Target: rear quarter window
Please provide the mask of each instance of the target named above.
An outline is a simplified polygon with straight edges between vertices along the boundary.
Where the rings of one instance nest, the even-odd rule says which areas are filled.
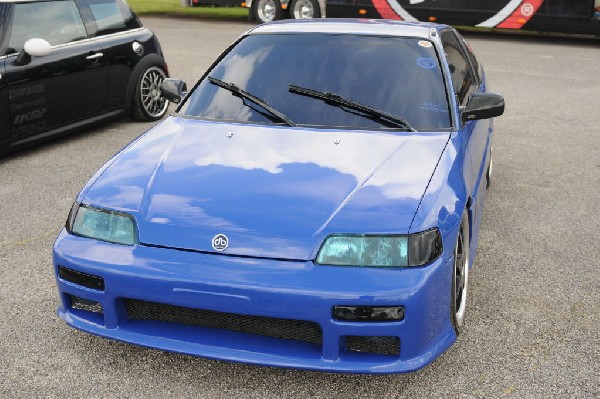
[[[126,27],[125,21],[116,3],[110,2],[98,3],[90,4],[90,9],[98,27],[98,31],[119,31],[125,29]]]
[[[79,2],[82,14],[86,20],[86,24],[91,32],[91,36],[98,36],[121,32],[132,29],[140,28],[141,24],[137,18],[132,12],[128,5],[121,0],[80,0]]]

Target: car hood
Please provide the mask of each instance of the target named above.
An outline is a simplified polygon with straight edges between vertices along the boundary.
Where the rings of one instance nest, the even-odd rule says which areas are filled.
[[[233,124],[169,117],[116,156],[96,175],[79,199],[88,204],[131,213],[137,221],[140,244],[213,252],[212,239],[216,234],[225,234],[230,242],[223,254],[271,258],[303,260],[314,259],[322,240],[330,233],[408,233],[413,218],[432,174],[449,138],[449,133],[426,133],[343,131]]]

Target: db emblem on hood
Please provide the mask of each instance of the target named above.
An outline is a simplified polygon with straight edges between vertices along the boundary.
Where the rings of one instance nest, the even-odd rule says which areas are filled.
[[[228,246],[228,239],[226,235],[222,234],[218,234],[212,238],[212,247],[217,251],[221,251],[225,250]]]

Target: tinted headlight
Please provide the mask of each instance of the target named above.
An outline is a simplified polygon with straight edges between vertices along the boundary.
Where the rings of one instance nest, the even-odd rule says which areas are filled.
[[[70,233],[81,236],[124,245],[134,245],[137,241],[136,229],[134,220],[132,216],[125,213],[112,211],[83,205],[74,204],[69,216],[67,223],[67,229]]]
[[[422,266],[436,259],[442,252],[442,241],[438,229],[433,229],[422,233],[407,235],[368,235],[346,234],[336,234],[328,236],[320,249],[315,262],[319,264],[342,266],[387,267],[399,267]]]

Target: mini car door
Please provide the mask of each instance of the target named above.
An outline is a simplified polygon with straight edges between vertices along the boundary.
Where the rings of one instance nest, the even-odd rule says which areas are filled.
[[[123,105],[126,90],[133,70],[138,62],[145,55],[146,42],[152,38],[151,32],[143,29],[141,24],[135,15],[130,10],[127,4],[120,0],[77,0],[80,9],[89,33],[101,48],[107,64],[107,79],[110,84],[108,84],[105,108],[109,109]]]
[[[0,154],[2,151],[2,147],[1,143],[5,140],[9,138],[10,130],[10,117],[9,110],[8,97],[6,87],[6,80],[5,76],[4,65],[5,61],[0,56]]]
[[[2,151],[2,142],[6,140],[10,137],[9,110],[8,95],[6,87],[6,80],[5,67],[4,67],[6,56],[5,54],[7,45],[6,42],[6,25],[5,20],[7,13],[7,5],[0,2],[0,154]]]
[[[0,143],[9,138],[10,129],[10,125],[9,121],[10,116],[8,112],[9,108],[8,99],[8,95],[6,89],[6,80],[4,70],[4,61],[0,56]],[[0,147],[0,152],[2,151]]]
[[[87,33],[74,0],[59,0],[33,3],[13,3],[10,12],[8,31],[8,56],[5,60],[6,82],[10,107],[11,136],[13,140],[56,128],[96,114],[102,111],[106,90],[106,72],[104,56],[93,41],[87,40]],[[32,38],[42,38],[52,45],[49,55],[25,57],[25,62],[21,62],[18,55],[23,51],[25,43]]]

